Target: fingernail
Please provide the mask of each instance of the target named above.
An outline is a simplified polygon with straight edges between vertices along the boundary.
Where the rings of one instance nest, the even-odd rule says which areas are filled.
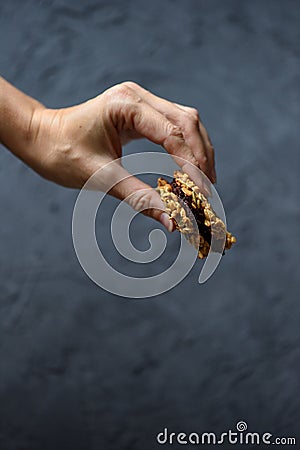
[[[162,213],[160,217],[160,221],[165,228],[170,232],[174,231],[173,230],[173,223],[171,219],[169,217],[167,213]]]

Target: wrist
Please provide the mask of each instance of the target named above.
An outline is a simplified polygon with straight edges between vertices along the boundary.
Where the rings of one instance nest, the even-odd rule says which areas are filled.
[[[34,140],[36,131],[36,117],[38,116],[37,112],[45,108],[42,104],[23,93],[7,82],[2,78],[0,78],[0,142],[20,158],[22,158],[22,154],[31,146]]]
[[[47,108],[40,104],[36,104],[38,105],[34,105],[33,104],[28,116],[26,131],[25,134],[25,146],[29,149],[34,147],[41,133],[42,126],[43,120],[43,116],[47,110]]]

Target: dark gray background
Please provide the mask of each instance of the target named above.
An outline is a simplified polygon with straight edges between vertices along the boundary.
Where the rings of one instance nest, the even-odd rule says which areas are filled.
[[[53,450],[157,449],[155,437],[166,426],[171,431],[226,431],[240,420],[246,420],[251,431],[268,431],[274,435],[300,437],[299,384],[299,217],[299,40],[300,3],[296,0],[250,1],[161,1],[155,0],[106,1],[2,0],[0,4],[0,68],[3,76],[50,107],[71,105],[96,95],[113,84],[130,79],[140,83],[157,94],[198,108],[217,151],[218,189],[226,209],[229,226],[238,238],[238,244],[222,261],[215,275],[203,286],[197,284],[199,264],[177,288],[156,298],[145,300],[124,299],[111,295],[94,285],[83,272],[74,253],[71,236],[71,216],[77,192],[62,188],[43,180],[2,148],[0,154],[1,204],[0,300],[0,449]],[[152,222],[142,216],[136,225],[138,246],[143,247]],[[127,151],[154,150],[151,144],[140,142]],[[109,200],[107,212],[117,204]]]

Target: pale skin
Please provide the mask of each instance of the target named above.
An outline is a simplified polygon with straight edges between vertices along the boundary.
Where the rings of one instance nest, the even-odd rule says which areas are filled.
[[[216,180],[214,150],[207,132],[201,121],[197,109],[173,103],[155,95],[133,82],[126,82],[113,86],[96,97],[76,106],[58,109],[50,109],[25,94],[0,77],[0,142],[29,166],[43,177],[66,187],[81,188],[96,171],[122,156],[122,146],[134,139],[145,138],[161,146],[170,154],[184,159],[186,164],[180,160],[182,169],[187,171],[191,164],[201,169],[214,184]],[[171,232],[174,226],[166,214],[157,192],[134,176],[128,176],[111,190],[110,194],[122,200],[126,199],[133,208],[161,222]],[[122,167],[115,164],[112,171],[121,171]],[[108,179],[114,175],[108,170]]]

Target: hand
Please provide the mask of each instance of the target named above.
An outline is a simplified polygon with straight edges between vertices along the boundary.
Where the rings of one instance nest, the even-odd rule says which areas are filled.
[[[214,151],[207,133],[199,117],[197,110],[167,101],[152,94],[133,82],[125,82],[109,89],[95,98],[76,106],[55,110],[38,107],[34,112],[31,122],[31,130],[32,142],[30,154],[25,161],[44,177],[67,187],[81,188],[94,172],[108,163],[122,157],[122,145],[134,139],[146,138],[155,143],[163,146],[168,153],[185,159],[187,163],[180,163],[184,172],[190,163],[201,168],[212,182],[216,181],[214,162]],[[167,215],[163,213],[164,208],[158,194],[145,183],[133,176],[129,176],[113,188],[110,193],[120,199],[128,201],[132,207],[160,221],[171,231],[172,225]],[[115,164],[115,170],[125,170]],[[107,173],[108,178],[113,174]]]

